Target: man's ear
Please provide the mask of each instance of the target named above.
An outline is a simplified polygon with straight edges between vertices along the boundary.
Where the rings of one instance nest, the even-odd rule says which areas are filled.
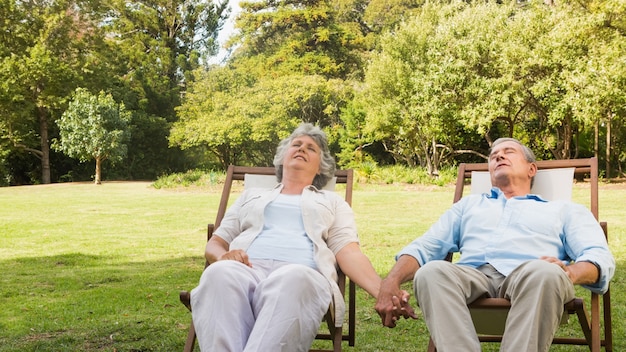
[[[528,174],[531,179],[533,177],[537,174],[538,168],[536,163],[533,162],[529,164],[529,174]]]

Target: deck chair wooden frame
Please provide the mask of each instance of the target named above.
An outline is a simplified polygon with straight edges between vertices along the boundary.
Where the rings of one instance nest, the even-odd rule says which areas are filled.
[[[348,296],[347,309],[347,332],[344,332],[344,327],[336,327],[329,311],[326,315],[324,319],[328,328],[328,332],[321,332],[317,334],[316,339],[332,341],[333,350],[311,350],[311,352],[318,352],[329,351],[338,352],[342,351],[342,341],[347,341],[350,347],[355,345],[356,290],[356,285],[350,280],[346,278],[345,274],[338,270],[338,285],[344,297]],[[274,179],[273,183],[271,180],[266,184],[275,184],[275,168],[271,167],[256,167],[234,166],[232,165],[228,167],[215,222],[207,226],[207,241],[210,239],[214,231],[220,224],[227,210],[233,189],[232,188],[234,181],[245,181],[246,177],[255,176],[266,176]],[[337,170],[335,174],[334,184],[345,184],[345,199],[347,203],[351,205],[352,201],[353,179],[353,170],[349,169],[345,170]],[[184,348],[184,352],[192,352],[194,348],[196,340],[196,332],[192,321],[191,321]],[[191,312],[190,297],[190,293],[187,291],[180,291],[180,300]],[[205,261],[205,268],[210,264]],[[346,281],[348,284],[346,290]]]
[[[587,345],[592,352],[600,352],[602,347],[607,351],[613,351],[611,316],[610,290],[602,296],[592,292],[589,302],[589,310],[583,298],[577,298],[565,304],[564,318],[566,319],[569,315],[576,314],[581,327],[582,337],[558,337],[553,338],[553,344]],[[548,170],[568,168],[572,168],[574,175],[589,176],[590,192],[590,210],[598,220],[598,168],[597,157],[583,159],[537,161],[538,170]],[[507,299],[499,298],[481,298],[470,304],[470,311],[482,314],[489,314],[490,319],[499,320],[503,331],[507,312],[510,307],[510,303]],[[466,186],[476,172],[483,172],[488,171],[488,163],[479,163],[477,164],[460,164],[456,184],[453,202],[455,203],[462,198]],[[502,338],[501,334],[480,334],[479,325],[474,321],[481,342],[501,342]],[[437,351],[431,337],[427,351],[432,352]],[[600,222],[606,237],[608,232],[606,222]],[[601,336],[601,319],[604,329],[604,337]],[[447,259],[451,260],[453,255],[449,255]]]

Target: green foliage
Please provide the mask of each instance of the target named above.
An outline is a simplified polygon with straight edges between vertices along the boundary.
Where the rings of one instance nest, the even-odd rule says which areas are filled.
[[[195,0],[163,1],[130,1],[111,0],[107,2],[111,8],[106,19],[104,29],[113,40],[108,43],[115,56],[107,58],[115,63],[121,80],[131,91],[125,100],[126,105],[133,109],[140,109],[148,114],[166,118],[170,122],[175,120],[174,108],[180,103],[179,98],[186,81],[193,78],[190,72],[200,66],[202,55],[214,54],[217,49],[216,36],[227,12],[227,2],[210,2]]]
[[[414,16],[418,11],[418,9],[426,3],[426,0],[372,0],[369,3],[364,12],[363,19],[370,27],[373,31],[379,34],[386,30],[392,30],[398,26],[403,21]]]
[[[96,26],[91,26],[87,10],[83,12],[75,11],[74,3],[62,0],[49,2],[43,1],[16,2],[4,0],[0,10],[0,31],[4,32],[0,46],[0,110],[0,119],[5,122],[6,131],[3,135],[0,147],[16,152],[26,152],[39,158],[42,165],[37,169],[41,172],[40,181],[48,184],[51,180],[50,152],[48,142],[51,138],[53,122],[62,113],[73,90],[81,80],[98,82],[94,77],[94,62],[88,60],[88,54],[93,47],[94,33],[98,31]]]
[[[271,165],[277,144],[291,132],[299,122],[303,121],[315,123],[321,126],[332,126],[338,123],[340,110],[349,94],[350,87],[346,87],[341,80],[329,80],[321,76],[305,76],[295,75],[272,78],[266,77],[259,78],[248,74],[242,70],[234,70],[229,67],[217,67],[205,72],[197,72],[198,80],[191,84],[185,100],[177,110],[180,120],[173,124],[169,142],[182,148],[205,147],[212,153],[218,157],[224,167],[231,164]]]
[[[50,182],[50,173],[65,173],[51,164],[48,141],[57,137],[54,121],[62,115],[75,88],[81,86],[93,91],[107,90],[130,110],[153,119],[175,120],[174,107],[178,105],[186,82],[193,79],[190,72],[202,63],[203,56],[215,53],[217,46],[215,40],[227,11],[228,2],[184,1],[72,1],[61,0],[45,1],[24,1],[2,0],[0,7],[0,127],[0,155],[11,153],[23,153],[41,159],[41,166],[33,168],[31,159],[23,165],[44,173],[42,182]],[[153,153],[144,153],[141,160],[132,164],[133,170],[124,170],[125,175],[143,176],[143,165],[172,161],[172,165],[164,165],[163,169],[172,169],[180,158],[171,157],[167,159],[160,156],[173,154],[167,150],[168,127],[162,128],[156,140],[164,141],[154,146]],[[151,129],[138,134],[152,137],[156,125],[150,125]],[[145,145],[150,141],[138,141],[137,146]],[[63,160],[56,164],[69,164]]]
[[[513,136],[525,141],[543,158],[567,158],[594,155],[598,150],[582,149],[581,137],[587,136],[610,116],[613,124],[623,131],[625,75],[624,65],[626,36],[613,28],[618,24],[609,13],[582,11],[565,5],[552,7],[538,1],[508,3],[452,1],[448,3],[429,3],[421,7],[418,14],[381,38],[381,51],[374,54],[366,72],[365,85],[355,99],[358,110],[346,111],[347,138],[358,138],[348,144],[360,146],[382,144],[397,162],[423,165],[436,172],[440,164],[453,164],[455,157],[461,153],[485,154],[490,142],[499,136]]]
[[[357,181],[360,182],[375,184],[399,184],[431,186],[444,186],[454,184],[456,177],[456,168],[444,168],[440,170],[438,175],[434,176],[430,175],[427,169],[419,167],[409,167],[400,165],[388,166],[378,166],[371,162],[366,162],[354,166]]]
[[[214,186],[224,182],[225,178],[225,172],[207,171],[195,169],[197,170],[192,170],[182,173],[175,173],[159,177],[151,186],[157,189],[165,189],[181,187],[199,187]]]
[[[371,162],[381,165],[399,164],[424,167],[433,175],[461,161],[480,161],[492,140],[500,136],[513,136],[529,143],[540,158],[565,158],[598,155],[608,176],[623,175],[623,154],[626,149],[626,19],[626,8],[621,0],[506,1],[342,0],[245,1],[236,23],[237,31],[229,44],[232,54],[222,67],[203,66],[217,50],[216,36],[229,9],[226,1],[179,0],[29,1],[0,0],[0,178],[9,182],[48,182],[85,173],[73,161],[50,152],[48,142],[58,137],[55,121],[64,113],[75,87],[108,92],[133,115],[127,163],[108,166],[111,175],[120,178],[143,179],[196,167],[214,167],[231,163],[269,165],[277,141],[302,120],[323,125],[342,166]]]
[[[101,91],[98,95],[94,95],[82,88],[78,88],[68,108],[57,122],[60,132],[60,140],[53,144],[55,148],[69,156],[83,161],[96,160],[96,182],[100,180],[99,167],[101,161],[108,160],[114,163],[123,160],[127,154],[127,144],[130,139],[130,130],[128,125],[132,116],[125,109],[123,104],[116,103],[110,94],[106,94]]]
[[[352,166],[356,173],[355,182],[369,184],[386,184],[436,186],[444,186],[452,184],[455,182],[457,174],[456,168],[445,168],[435,177],[428,174],[427,170],[420,168],[412,168],[400,165],[392,166],[379,166],[372,162],[359,163]],[[197,169],[181,173],[173,173],[159,177],[152,185],[155,189],[168,189],[180,187],[201,187],[212,186],[223,182],[225,178],[225,172],[221,171],[206,171]]]
[[[139,111],[132,113],[132,119],[129,126],[131,138],[128,144],[128,153],[124,163],[119,163],[112,165],[110,172],[115,172],[119,174],[118,179],[131,179],[154,180],[158,175],[168,171],[175,171],[183,169],[187,166],[187,158],[179,149],[169,148],[167,137],[171,126],[164,117],[149,115]]]
[[[362,29],[359,24],[362,13],[353,11],[354,7],[337,5],[328,0],[318,0],[302,1],[298,0],[278,1],[263,0],[265,1],[244,1],[240,3],[242,10],[236,24],[240,32],[231,41],[239,44],[232,61],[255,68],[258,75],[290,75],[297,73],[308,75],[321,75],[328,78],[345,78],[359,73],[362,68],[361,51],[364,45]]]

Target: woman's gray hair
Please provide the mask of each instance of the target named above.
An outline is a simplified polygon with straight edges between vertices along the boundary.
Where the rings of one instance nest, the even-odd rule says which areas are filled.
[[[330,153],[326,134],[318,127],[310,123],[302,123],[295,129],[289,137],[282,140],[279,144],[273,162],[276,170],[276,174],[278,182],[282,182],[283,164],[285,154],[294,139],[303,136],[307,136],[313,139],[320,148],[321,153],[320,158],[320,172],[315,176],[312,185],[321,190],[327,183],[335,175],[336,165],[334,157]]]

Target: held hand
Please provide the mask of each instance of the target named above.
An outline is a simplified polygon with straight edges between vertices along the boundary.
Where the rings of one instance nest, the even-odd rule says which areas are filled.
[[[410,297],[410,293],[402,289],[402,295],[398,300],[397,296],[392,298],[394,304],[395,306],[397,302],[397,307],[399,307],[397,312],[406,319],[410,318],[417,319],[418,317],[413,308],[409,302]]]
[[[396,321],[401,317],[408,318],[410,317],[416,319],[417,317],[413,309],[408,302],[410,295],[405,291],[398,288],[391,284],[386,284],[383,279],[375,307],[375,309],[381,318],[383,325],[387,327],[392,328],[396,326]]]
[[[252,267],[252,266],[249,261],[249,258],[246,252],[242,250],[238,249],[237,250],[233,250],[226,252],[219,257],[218,260],[232,260],[240,262],[248,266]]]

